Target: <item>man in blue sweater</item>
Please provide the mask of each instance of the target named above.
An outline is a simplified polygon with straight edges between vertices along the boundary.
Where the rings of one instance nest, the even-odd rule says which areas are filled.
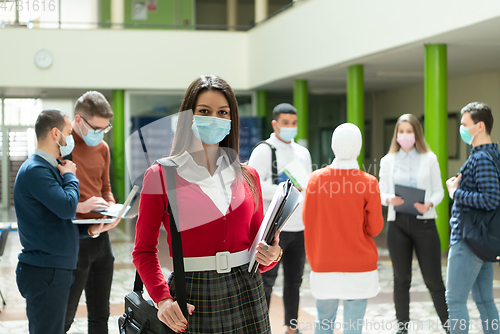
[[[16,271],[17,282],[20,293],[25,298],[30,334],[64,334],[64,320],[70,287],[73,281],[73,271],[76,267],[80,237],[89,237],[89,231],[96,234],[107,228],[102,225],[76,225],[72,223],[79,200],[79,182],[75,175],[77,165],[67,160],[62,161],[56,160],[61,156],[66,156],[71,152],[74,145],[70,120],[61,110],[43,110],[37,118],[35,128],[38,144],[34,154],[23,163],[17,175],[14,187],[14,201],[18,224],[20,240],[23,248],[18,257],[19,261]]]

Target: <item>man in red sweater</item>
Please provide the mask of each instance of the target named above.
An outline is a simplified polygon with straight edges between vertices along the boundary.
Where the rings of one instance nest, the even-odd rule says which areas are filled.
[[[79,180],[80,197],[76,215],[77,219],[97,219],[105,217],[93,211],[106,208],[116,202],[111,191],[109,174],[110,160],[110,152],[107,143],[103,141],[103,137],[112,127],[109,121],[113,116],[113,112],[109,103],[101,93],[94,91],[89,91],[79,98],[75,105],[75,116],[72,124],[75,147],[72,153],[72,160],[79,166],[76,175]],[[110,313],[109,299],[113,274],[114,258],[108,232],[99,234],[91,234],[92,238],[81,239],[78,262],[77,267],[74,272],[75,278],[71,289],[67,308],[65,324],[65,332],[69,330],[74,319],[82,291],[85,289],[88,317],[88,334],[108,334],[108,320]],[[110,229],[118,224],[119,219],[110,225]]]

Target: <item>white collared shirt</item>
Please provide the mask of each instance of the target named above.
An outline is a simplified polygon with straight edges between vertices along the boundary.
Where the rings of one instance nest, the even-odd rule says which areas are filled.
[[[259,174],[261,183],[264,211],[266,211],[279,185],[272,184],[272,159],[271,150],[269,146],[265,144],[261,144],[254,148],[247,165],[254,167]],[[311,157],[308,149],[294,142],[293,140],[289,143],[285,143],[278,139],[273,132],[270,137],[265,141],[276,147],[276,159],[278,174],[282,172],[285,166],[289,163],[295,160],[302,165],[309,175],[312,173],[312,168]],[[294,232],[303,231],[304,227],[302,219],[302,202],[290,217],[283,229],[286,232]]]
[[[393,179],[395,185],[396,184],[416,188],[417,186],[417,176],[419,172],[420,166],[420,153],[414,148],[407,153],[401,148],[395,155],[395,159]]]
[[[231,203],[232,195],[232,191],[231,186],[235,179],[236,173],[234,166],[231,165],[229,158],[224,150],[220,150],[221,154],[216,162],[217,168],[212,177],[205,167],[199,166],[194,160],[190,153],[185,152],[179,156],[172,159],[178,166],[177,171],[178,175],[187,181],[194,184],[198,185],[205,194],[210,198],[220,211],[225,216]]]

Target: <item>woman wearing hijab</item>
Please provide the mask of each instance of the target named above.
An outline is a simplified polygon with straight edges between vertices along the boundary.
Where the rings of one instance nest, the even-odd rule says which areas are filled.
[[[389,153],[380,160],[380,184],[382,205],[388,206],[387,244],[393,267],[394,281],[394,301],[399,329],[397,333],[404,334],[408,332],[411,277],[413,252],[415,251],[421,270],[424,281],[430,292],[437,313],[444,327],[448,319],[448,313],[445,298],[445,291],[441,271],[441,250],[440,241],[435,222],[437,216],[435,208],[442,200],[444,195],[440,171],[436,155],[430,150],[424,138],[421,124],[413,114],[404,114],[397,121]],[[416,216],[395,211],[395,207],[404,203],[403,199],[395,194],[395,184],[426,190],[424,203],[414,203],[414,207],[421,214]]]
[[[332,137],[332,148],[336,158],[331,165],[313,172],[307,187],[303,208],[303,219],[305,227],[305,242],[306,254],[311,267],[311,280],[312,293],[316,300],[318,315],[316,321],[314,333],[332,333],[334,329],[340,329],[346,334],[357,334],[362,332],[362,326],[368,299],[377,295],[379,291],[379,283],[377,267],[378,253],[373,237],[379,235],[384,223],[382,215],[378,182],[374,176],[359,170],[359,166],[356,160],[362,147],[361,131],[353,124],[345,123],[336,128]],[[334,326],[340,298],[344,302],[344,322],[341,327]]]
[[[181,106],[170,159],[176,164],[175,175],[177,207],[171,209],[178,212],[177,224],[180,228],[186,276],[186,286],[189,320],[184,317],[175,298],[175,288],[172,276],[166,281],[157,256],[158,239],[162,223],[167,233],[167,241],[172,255],[169,215],[165,210],[168,198],[164,189],[168,189],[165,170],[156,163],[145,172],[136,231],[133,261],[149,294],[158,307],[158,318],[176,332],[195,333],[270,333],[270,324],[261,275],[252,276],[248,271],[249,250],[264,218],[259,177],[254,168],[241,164],[238,158],[238,137],[239,121],[237,101],[232,89],[223,79],[212,75],[198,77],[188,88]],[[259,244],[256,258],[261,272],[271,269],[281,257],[278,234],[271,245]]]

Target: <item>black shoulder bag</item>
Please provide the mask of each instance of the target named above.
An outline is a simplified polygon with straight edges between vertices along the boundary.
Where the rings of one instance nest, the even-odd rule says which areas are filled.
[[[469,211],[465,211],[462,205],[460,209],[460,215],[462,232],[464,241],[475,255],[479,257],[482,260],[488,262],[496,262],[500,261],[500,204],[496,209],[489,211],[468,207]],[[499,162],[493,158],[498,169],[500,172]]]
[[[137,271],[136,273],[133,291],[125,296],[125,313],[118,319],[120,334],[172,334],[176,333],[157,318],[158,311],[151,300],[146,301],[143,297],[143,283]],[[182,311],[185,318],[188,319],[186,295],[186,285],[180,229],[178,227],[178,219],[175,219],[171,206],[177,206],[176,197],[172,192],[175,188],[175,182],[174,169],[176,165],[173,161],[169,160],[156,161],[162,166],[166,167],[168,194],[168,201],[166,209],[169,215],[172,246],[173,265],[175,274],[174,277],[176,294],[175,298]],[[165,188],[161,171],[164,167],[160,167],[160,177],[162,184],[164,195],[165,193]]]
[[[260,141],[255,145],[253,149],[255,149],[258,145],[263,144],[265,144],[269,146],[271,150],[271,155],[272,161],[271,165],[272,171],[272,183],[274,184],[278,184],[277,162],[276,157],[276,148],[272,145],[266,141]]]

